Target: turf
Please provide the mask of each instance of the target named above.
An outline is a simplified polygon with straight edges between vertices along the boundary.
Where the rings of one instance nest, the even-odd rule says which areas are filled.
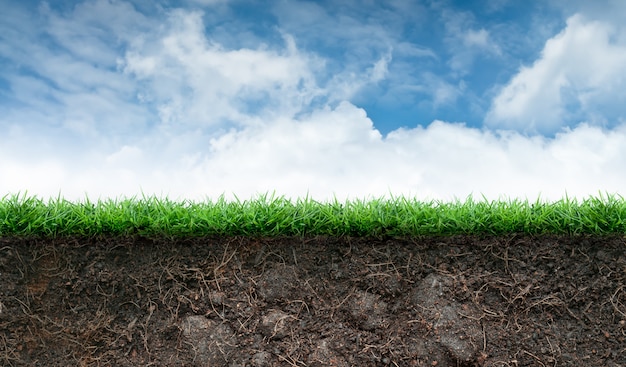
[[[467,200],[450,202],[423,201],[407,198],[320,202],[307,198],[294,201],[267,195],[249,200],[191,202],[147,197],[74,202],[60,198],[47,200],[25,195],[11,195],[0,201],[0,365],[15,366],[83,365],[154,366],[330,366],[568,366],[626,367],[626,240],[624,224],[626,204],[619,195],[602,195],[579,201],[567,198],[553,202]]]
[[[281,236],[313,236],[318,235],[372,237],[433,235],[498,235],[515,233],[526,234],[607,234],[626,233],[626,202],[620,195],[604,194],[579,201],[568,197],[552,202],[519,200],[501,201],[475,200],[471,198],[451,202],[425,201],[403,197],[381,199],[319,202],[309,198],[292,200],[265,194],[254,199],[227,201],[223,196],[215,201],[173,201],[166,198],[149,197],[99,200],[95,202],[86,199],[77,203],[60,198],[46,200],[24,194],[5,195],[0,201],[0,236],[37,236],[52,237],[72,235],[92,236],[97,235],[132,235],[189,237],[217,235],[224,236],[274,237]]]

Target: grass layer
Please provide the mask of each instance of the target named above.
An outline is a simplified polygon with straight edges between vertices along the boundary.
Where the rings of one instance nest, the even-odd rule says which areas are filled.
[[[228,201],[222,197],[214,202],[173,201],[150,197],[97,201],[72,202],[61,198],[46,201],[24,195],[4,196],[0,201],[0,236],[45,236],[50,237],[70,235],[92,236],[97,235],[194,236],[217,235],[233,236],[238,235],[258,237],[271,236],[305,236],[320,235],[343,236],[396,236],[523,233],[528,234],[607,234],[626,233],[626,202],[621,196],[607,195],[589,198],[579,202],[568,198],[553,202],[503,201],[475,201],[470,198],[463,202],[420,201],[406,198],[319,202],[306,198],[293,202],[284,198],[264,195],[254,200]]]

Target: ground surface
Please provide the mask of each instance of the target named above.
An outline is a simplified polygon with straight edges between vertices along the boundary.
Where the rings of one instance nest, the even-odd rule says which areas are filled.
[[[257,240],[242,238],[211,238],[179,240],[132,238],[68,238],[55,240],[0,238],[0,366],[387,366],[608,366],[626,366],[626,237],[513,236],[488,238],[464,237],[378,240],[322,238]]]

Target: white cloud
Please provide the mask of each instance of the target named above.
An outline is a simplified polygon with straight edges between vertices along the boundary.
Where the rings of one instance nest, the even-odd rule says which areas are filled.
[[[64,197],[80,200],[86,192],[92,198],[111,196],[133,196],[142,191],[147,194],[166,195],[173,199],[182,198],[202,199],[234,194],[241,198],[248,198],[267,191],[293,198],[308,195],[319,200],[376,197],[392,194],[414,196],[421,199],[463,199],[471,194],[479,200],[482,194],[491,199],[520,197],[535,200],[540,194],[543,199],[554,200],[561,198],[567,192],[570,197],[597,195],[599,191],[620,192],[626,179],[626,126],[610,131],[587,125],[559,134],[553,139],[524,136],[511,131],[500,135],[458,124],[436,121],[426,128],[399,129],[382,138],[363,110],[345,102],[333,109],[327,108],[298,119],[281,118],[266,126],[253,126],[240,130],[234,130],[208,141],[203,151],[197,151],[184,145],[184,138],[175,155],[167,155],[169,162],[139,147],[125,146],[115,153],[94,158],[89,166],[75,166],[66,157],[52,158],[35,162],[24,162],[0,148],[0,170],[9,174],[0,183],[0,192],[24,191],[44,196],[56,196],[61,189]]]
[[[3,67],[0,71],[0,77],[9,83],[10,91],[3,102],[3,112],[0,118],[0,128],[27,136],[33,144],[25,145],[15,144],[12,138],[5,143],[15,147],[13,154],[35,158],[50,154],[50,149],[65,153],[70,149],[80,150],[85,147],[108,146],[112,141],[128,139],[130,132],[141,132],[151,114],[133,101],[134,83],[118,72],[116,61],[118,49],[131,40],[131,35],[146,29],[150,22],[127,3],[98,0],[78,4],[63,14],[53,11],[43,2],[34,15],[19,7],[8,7],[8,15],[4,14],[0,26],[0,33],[8,35],[0,44],[0,55],[11,67]]]
[[[378,82],[385,79],[388,73],[388,65],[392,59],[391,51],[388,54],[383,57],[381,57],[378,61],[374,63],[373,67],[369,69],[370,71],[370,81],[374,83]]]
[[[126,73],[139,79],[145,86],[142,97],[158,106],[163,124],[180,129],[191,127],[217,125],[224,123],[243,125],[257,122],[266,113],[292,114],[297,112],[314,97],[320,93],[315,84],[314,68],[316,67],[314,58],[309,58],[298,51],[294,41],[288,34],[284,36],[285,48],[281,50],[269,49],[266,45],[255,49],[230,49],[205,37],[201,12],[189,12],[177,10],[170,14],[165,32],[130,48],[121,64]]]
[[[448,63],[453,72],[461,76],[468,74],[471,69],[473,64],[478,57],[491,56],[500,56],[501,52],[500,48],[492,39],[489,30],[482,28],[477,30],[473,28],[476,22],[472,13],[470,12],[457,11],[451,8],[445,7],[440,9],[442,19],[446,32],[445,40],[452,54]],[[442,5],[432,5],[437,9]]]
[[[596,121],[593,116],[606,116],[613,119],[624,117],[621,106],[626,102],[626,42],[620,30],[608,23],[599,21],[589,21],[580,15],[574,15],[567,20],[567,27],[560,33],[546,42],[540,58],[531,67],[523,67],[500,92],[494,99],[490,110],[486,118],[486,123],[491,127],[515,129],[533,133],[554,133],[564,126],[585,121],[592,123],[607,124],[606,120]],[[602,114],[595,114],[599,106],[603,109]]]
[[[433,100],[433,104],[434,108],[439,108],[444,106],[453,104],[461,94],[464,88],[464,84],[461,80],[458,85],[453,85],[433,76],[434,75],[429,74],[425,74],[425,79],[428,87],[432,92],[434,96]]]
[[[442,88],[432,89],[433,84],[440,86],[448,83],[445,77],[428,71],[431,66],[439,62],[436,52],[429,47],[408,39],[405,34],[414,32],[427,22],[429,15],[424,7],[416,2],[396,1],[386,2],[383,7],[379,2],[344,1],[323,3],[297,0],[280,2],[274,9],[280,27],[294,36],[301,48],[312,47],[324,57],[324,72],[318,79],[319,85],[324,88],[328,99],[335,102],[343,100],[361,100],[365,94],[369,99],[372,93],[378,93],[376,99],[389,106],[406,99],[420,99],[419,105],[441,107],[443,100],[454,102],[454,98],[442,98]]]
[[[470,47],[475,47],[496,54],[500,54],[501,52],[499,47],[495,44],[493,42],[490,37],[490,32],[482,28],[478,30],[468,29],[461,37],[465,46]]]

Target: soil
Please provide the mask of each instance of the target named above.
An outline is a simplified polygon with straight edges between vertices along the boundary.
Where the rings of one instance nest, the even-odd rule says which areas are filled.
[[[0,238],[0,366],[419,366],[455,367],[481,366],[508,367],[531,366],[626,366],[626,237],[550,236],[511,235],[502,237],[467,236],[369,239],[365,238],[192,238],[182,239],[127,237],[76,238]]]

